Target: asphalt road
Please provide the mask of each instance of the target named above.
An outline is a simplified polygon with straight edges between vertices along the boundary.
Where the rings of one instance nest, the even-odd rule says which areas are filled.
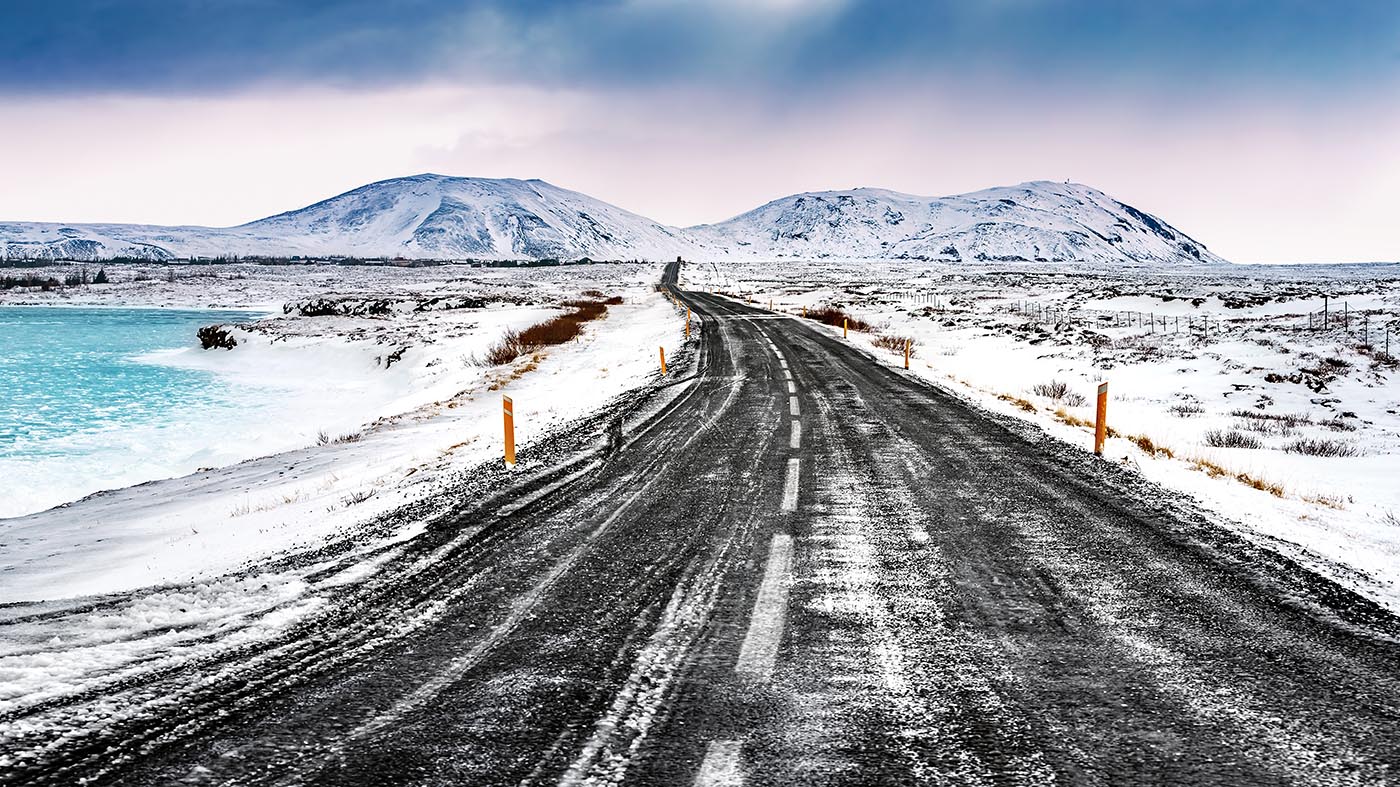
[[[1121,468],[1030,433],[875,361],[825,328],[702,293],[686,293],[704,328],[698,356],[674,374],[693,377],[677,399],[628,434],[626,447],[609,459],[532,480],[518,493],[463,506],[286,638],[250,646],[237,657],[113,687],[112,701],[147,712],[53,737],[44,756],[1,777],[8,783],[420,785],[660,784],[1400,784],[1400,624],[1377,606],[1215,526]]]

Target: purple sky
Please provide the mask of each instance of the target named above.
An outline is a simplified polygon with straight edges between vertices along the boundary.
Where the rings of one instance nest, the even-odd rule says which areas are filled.
[[[0,173],[0,220],[107,221],[228,225],[295,208],[374,180],[429,171],[456,175],[538,177],[678,226],[718,221],[790,192],[867,185],[935,196],[1034,179],[1082,181],[1162,217],[1228,259],[1243,262],[1400,260],[1400,14],[1389,4],[1338,4],[1319,17],[1306,2],[1158,3],[1151,14],[1123,3],[1043,0],[901,4],[843,0],[543,2],[314,2],[292,19],[272,0],[244,0],[217,14],[196,0],[138,0],[114,5],[95,0],[17,1],[0,12],[0,27],[27,32],[0,56]]]

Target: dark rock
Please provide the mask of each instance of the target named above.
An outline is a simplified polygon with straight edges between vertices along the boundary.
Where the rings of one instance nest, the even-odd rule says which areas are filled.
[[[210,325],[198,329],[197,334],[203,349],[207,350],[215,348],[229,350],[237,346],[237,342],[230,329],[222,325]]]

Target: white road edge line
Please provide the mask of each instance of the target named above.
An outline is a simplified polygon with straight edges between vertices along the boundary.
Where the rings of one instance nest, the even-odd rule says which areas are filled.
[[[763,680],[770,678],[776,663],[778,649],[785,626],[786,609],[788,601],[792,554],[792,539],[790,535],[778,533],[773,536],[764,573],[750,619],[750,624],[741,648],[735,668],[737,673]]]
[[[790,397],[790,414],[794,417],[800,416],[798,399],[795,395]]]
[[[801,420],[793,419],[791,426],[790,449],[800,449],[802,429]]]
[[[703,760],[693,783],[697,787],[742,787],[743,778],[740,766],[741,742],[733,740],[716,740],[709,743]]]
[[[800,466],[799,459],[794,457],[788,460],[788,464],[782,506],[783,512],[790,512],[795,510],[797,505],[798,487],[800,472]]]

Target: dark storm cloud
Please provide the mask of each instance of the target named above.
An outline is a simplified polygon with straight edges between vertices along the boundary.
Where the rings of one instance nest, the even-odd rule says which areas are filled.
[[[1219,83],[1249,87],[1383,89],[1400,71],[1400,3],[1295,1],[1131,2],[1120,0],[929,0],[925,2],[798,0],[687,2],[683,0],[470,2],[465,0],[11,0],[0,5],[0,88],[8,92],[205,92],[262,84],[390,85],[435,80],[627,87],[671,83],[727,88],[742,85],[779,94],[819,90],[824,83],[875,78],[984,78],[1031,81],[1061,78],[1082,86],[1151,87],[1186,91]]]

